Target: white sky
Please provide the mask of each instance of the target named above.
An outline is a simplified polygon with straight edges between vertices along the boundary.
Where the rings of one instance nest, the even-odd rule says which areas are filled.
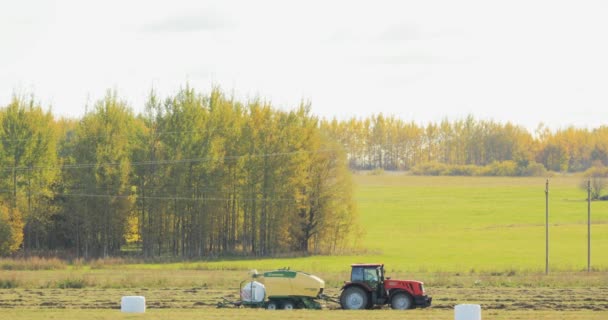
[[[381,112],[424,124],[446,118],[459,119],[471,114],[478,118],[521,124],[532,130],[542,121],[551,128],[562,128],[570,125],[593,128],[608,122],[608,1],[348,1],[41,1],[0,1],[0,106],[6,105],[14,92],[21,94],[33,92],[40,101],[60,116],[82,116],[85,104],[102,98],[107,89],[113,88],[139,112],[152,86],[163,96],[174,93],[186,83],[206,93],[215,84],[243,99],[258,96],[271,100],[278,108],[291,109],[303,99],[311,100],[313,112],[321,116],[344,118]]]

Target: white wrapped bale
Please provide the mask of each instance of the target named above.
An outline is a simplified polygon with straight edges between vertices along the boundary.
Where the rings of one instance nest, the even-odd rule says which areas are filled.
[[[265,297],[265,286],[261,283],[256,281],[252,281],[245,284],[241,289],[240,295],[243,302],[252,303],[259,303],[264,301]]]
[[[461,304],[455,306],[455,320],[481,320],[481,306],[477,304]]]
[[[121,300],[121,312],[130,313],[144,313],[145,311],[145,297],[143,296],[123,296]]]

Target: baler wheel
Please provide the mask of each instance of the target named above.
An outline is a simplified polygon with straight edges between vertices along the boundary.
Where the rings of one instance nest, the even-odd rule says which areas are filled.
[[[278,305],[277,302],[273,301],[272,301],[268,302],[268,303],[266,307],[267,310],[274,310],[278,309]]]

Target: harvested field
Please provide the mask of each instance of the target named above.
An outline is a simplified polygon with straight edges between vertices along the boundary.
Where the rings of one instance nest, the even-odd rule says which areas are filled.
[[[215,308],[217,303],[224,297],[234,300],[238,298],[233,290],[217,290],[201,288],[125,289],[114,289],[87,288],[83,289],[10,289],[0,290],[0,308],[43,308],[92,309],[120,309],[120,298],[125,295],[142,295],[146,297],[148,309],[159,309],[172,308],[176,309]],[[434,288],[428,293],[434,297],[432,309],[443,310],[453,309],[456,304],[465,303],[473,303],[480,304],[484,310],[535,311],[599,311],[608,312],[608,288],[570,288],[566,289],[554,288],[489,288]],[[326,309],[337,309],[339,305],[332,303],[326,303]],[[330,295],[337,296],[339,292],[335,289],[327,291]]]
[[[118,319],[154,319],[165,320],[169,319],[182,320],[207,319],[230,320],[249,319],[316,320],[321,319],[344,320],[362,319],[377,320],[454,320],[454,310],[438,309],[428,309],[405,311],[382,310],[360,311],[334,311],[300,310],[292,312],[242,309],[153,309],[146,311],[145,315],[120,313],[118,310],[102,309],[4,309],[1,314],[8,319],[46,320],[53,319],[69,320],[82,319],[111,320]],[[488,320],[521,320],[525,319],[544,320],[564,319],[575,320],[603,320],[607,318],[608,313],[592,311],[534,311],[482,310],[482,318]]]

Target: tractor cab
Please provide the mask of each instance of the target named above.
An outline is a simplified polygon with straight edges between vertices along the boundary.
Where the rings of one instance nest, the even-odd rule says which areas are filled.
[[[365,308],[370,308],[375,305],[386,303],[388,297],[387,294],[384,283],[385,280],[384,275],[384,264],[351,264],[351,275],[350,284],[358,285],[363,290],[368,293],[368,298],[366,302]]]
[[[377,296],[380,297],[384,296],[384,269],[382,264],[353,264],[351,271],[351,283],[360,283],[365,285],[369,287],[369,291],[376,292]]]

